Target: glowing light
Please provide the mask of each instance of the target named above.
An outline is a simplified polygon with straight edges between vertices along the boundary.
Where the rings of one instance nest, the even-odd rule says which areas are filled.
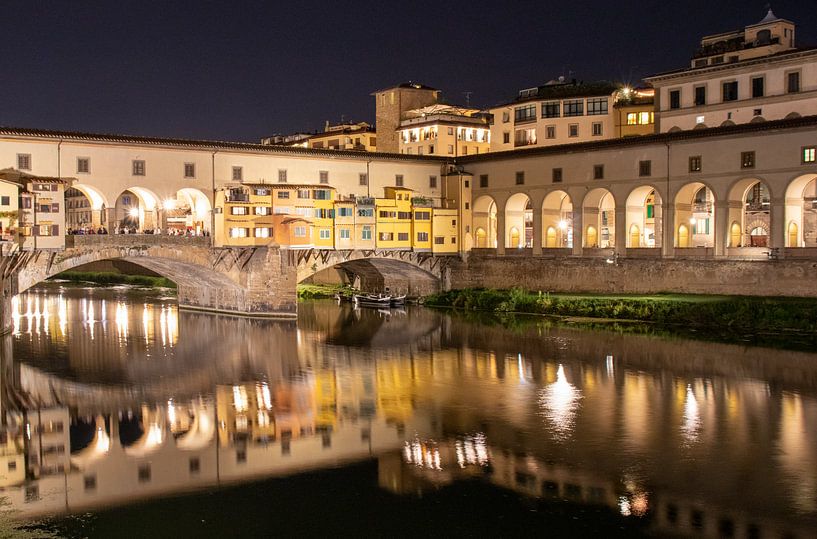
[[[97,426],[95,449],[99,452],[106,452],[110,449],[111,443],[110,438],[102,426]]]
[[[418,438],[411,442],[405,442],[404,451],[404,459],[407,463],[412,464],[418,467],[441,471],[441,460],[439,450],[433,442],[421,442]]]
[[[244,412],[248,410],[248,399],[246,389],[244,386],[233,386],[233,393],[235,410],[238,412]]]
[[[579,405],[579,401],[582,397],[581,391],[567,381],[563,365],[559,364],[556,381],[541,391],[539,402],[543,414],[550,422],[557,438],[565,438],[570,434]]]
[[[689,442],[693,442],[697,439],[700,426],[700,420],[699,407],[691,386],[688,383],[683,415],[684,423],[681,429],[684,436]]]
[[[177,206],[177,201],[174,199],[169,198],[164,200],[163,204],[163,208],[166,210],[172,210],[176,208]]]
[[[691,217],[689,220],[689,222],[691,225],[695,225],[697,221],[695,217]]]
[[[567,221],[563,219],[558,222],[558,228],[564,231],[565,230],[567,229]]]
[[[151,447],[162,444],[163,439],[163,432],[161,426],[155,422],[150,425],[145,443],[145,447]]]
[[[68,317],[67,312],[67,302],[61,294],[58,299],[58,314],[59,328],[62,335],[65,336],[67,328],[67,321]]]
[[[167,414],[168,420],[172,427],[176,422],[176,412],[174,404],[172,400],[168,400],[167,409]]]
[[[135,218],[139,217],[139,210],[136,208],[132,208],[128,211],[128,215],[131,217]]]
[[[271,395],[268,383],[264,382],[257,386],[256,387],[256,393],[258,408],[264,408],[268,410],[272,409]]]

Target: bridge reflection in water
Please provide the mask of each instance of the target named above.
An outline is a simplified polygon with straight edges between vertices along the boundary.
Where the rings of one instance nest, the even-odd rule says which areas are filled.
[[[813,354],[546,326],[541,320],[513,330],[415,308],[402,311],[355,310],[321,302],[303,304],[297,322],[277,322],[177,311],[172,299],[132,290],[75,289],[50,285],[19,297],[13,335],[4,341],[3,407],[9,417],[4,458],[26,473],[3,477],[6,497],[25,515],[84,511],[167,494],[377,458],[380,487],[396,493],[413,494],[475,477],[526,497],[598,506],[633,519],[649,516],[649,526],[657,533],[752,536],[809,535],[817,526],[817,369]],[[9,361],[12,343],[17,362]]]

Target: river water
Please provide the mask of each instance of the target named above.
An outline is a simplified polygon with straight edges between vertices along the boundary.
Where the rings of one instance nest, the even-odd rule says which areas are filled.
[[[814,537],[817,529],[817,354],[558,326],[536,317],[499,320],[443,313],[419,307],[386,311],[318,301],[299,304],[298,321],[280,322],[180,311],[168,291],[87,287],[48,283],[17,298],[13,332],[3,347],[3,409],[10,419],[5,458],[23,455],[5,477],[4,495],[19,515],[71,537],[149,536],[154,537],[249,536],[294,533],[313,535],[469,535]]]

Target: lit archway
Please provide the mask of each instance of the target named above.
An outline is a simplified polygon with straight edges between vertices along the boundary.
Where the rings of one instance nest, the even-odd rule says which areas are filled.
[[[629,194],[626,204],[626,223],[627,229],[630,233],[627,240],[627,248],[648,248],[661,247],[661,241],[663,225],[662,218],[661,197],[652,186],[641,186],[636,188]],[[632,234],[633,226],[640,232],[637,236]]]
[[[739,247],[741,242],[741,225],[737,222],[732,222],[730,229],[730,236],[729,247]]]
[[[509,248],[518,248],[522,247],[520,235],[518,227],[511,227],[510,231]]]
[[[166,233],[192,233],[198,235],[211,230],[211,206],[209,198],[201,191],[191,188],[185,188],[178,191],[175,196],[166,198],[162,202],[163,213],[161,227]]]
[[[675,197],[675,232],[674,237],[675,247],[681,248],[694,247],[714,247],[714,211],[715,197],[710,188],[701,182],[692,182],[681,187]],[[686,232],[685,239],[682,244],[682,232]]]
[[[476,248],[488,248],[487,241],[487,235],[485,229],[480,227],[475,230],[476,244]]]
[[[583,220],[585,228],[585,235],[583,247],[590,248],[611,248],[615,246],[615,200],[613,196],[608,190],[601,188],[596,188],[586,194],[582,204]]]
[[[109,216],[109,227],[112,232],[140,233],[155,229],[159,226],[158,213],[160,206],[160,197],[150,190],[140,187],[131,187],[117,197],[114,207],[113,216]]]
[[[542,206],[542,225],[545,232],[545,248],[573,248],[573,205],[570,197],[566,192],[559,190],[550,193],[545,197]]]
[[[533,240],[532,207],[529,197],[523,193],[516,193],[507,200],[505,207],[505,225],[508,232],[507,245],[513,248],[532,248]],[[512,232],[514,229],[518,235],[518,239],[514,241]]]
[[[817,247],[817,174],[807,174],[798,177],[791,181],[786,189],[785,200],[785,220],[789,223],[786,247]]]
[[[483,195],[475,200],[473,205],[472,220],[472,226],[477,230],[482,230],[485,238],[481,241],[477,237],[477,248],[496,248],[497,244],[497,206],[495,200],[491,197],[487,195]]]
[[[736,181],[729,192],[729,202],[728,217],[730,224],[730,236],[729,247],[733,248],[740,247],[766,247],[769,243],[770,217],[770,194],[766,184],[755,178],[747,178]],[[735,241],[732,230],[736,222],[739,226],[741,236]],[[752,231],[758,232],[758,229],[765,230],[765,234],[752,234]]]

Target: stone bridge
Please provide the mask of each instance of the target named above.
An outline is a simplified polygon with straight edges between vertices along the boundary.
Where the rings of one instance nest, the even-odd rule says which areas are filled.
[[[59,273],[106,260],[123,261],[140,266],[177,283],[179,305],[185,308],[257,316],[291,318],[296,316],[296,284],[319,274],[333,274],[338,279],[357,284],[366,290],[390,289],[414,295],[426,294],[438,290],[447,277],[448,265],[455,257],[435,257],[430,254],[395,250],[366,250],[344,251],[283,249],[276,246],[253,248],[212,247],[208,237],[141,235],[89,235],[67,236],[65,251],[26,251],[0,257],[0,274],[3,280],[4,299],[9,298]]]

